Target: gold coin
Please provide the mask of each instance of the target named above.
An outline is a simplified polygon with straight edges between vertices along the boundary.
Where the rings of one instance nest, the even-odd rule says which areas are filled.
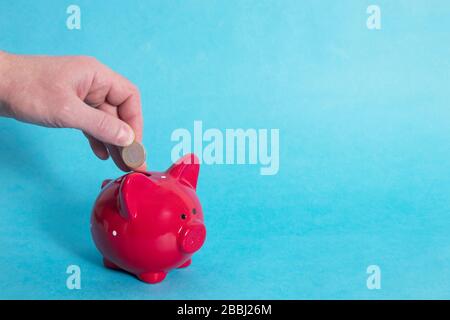
[[[136,141],[134,141],[131,145],[122,148],[121,151],[121,155],[122,159],[127,166],[132,169],[135,169],[139,167],[143,164],[145,163],[146,157],[146,153],[144,148],[142,144]]]

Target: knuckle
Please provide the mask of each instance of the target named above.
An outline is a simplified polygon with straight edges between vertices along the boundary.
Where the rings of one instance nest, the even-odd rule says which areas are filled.
[[[137,86],[135,84],[131,83],[129,85],[129,89],[132,93],[137,95],[139,94],[139,90]]]
[[[85,65],[90,66],[94,66],[100,64],[100,62],[95,57],[91,56],[78,56],[77,60],[82,64]]]
[[[137,96],[135,97],[140,98],[141,94],[139,89],[136,85],[132,84],[132,92]]]
[[[70,105],[66,104],[62,104],[61,107],[56,110],[55,115],[55,123],[57,127],[72,127],[75,125],[73,119],[74,121],[73,109]]]
[[[138,100],[140,100],[141,94],[139,88],[134,84],[130,82],[129,87],[129,91],[130,89],[131,95],[129,96],[133,96]]]
[[[138,95],[140,94],[138,86],[136,85],[127,78],[125,76],[118,74],[116,74],[120,80],[126,90],[128,91],[133,95]]]

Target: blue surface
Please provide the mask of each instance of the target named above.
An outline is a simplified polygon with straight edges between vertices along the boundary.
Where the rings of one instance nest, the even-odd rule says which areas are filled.
[[[121,175],[112,163],[96,160],[82,134],[73,130],[40,128],[0,118],[0,298],[67,298],[186,299],[233,298],[237,299],[450,298],[450,41],[450,7],[447,1],[375,1],[382,9],[382,30],[374,31],[366,28],[367,7],[372,1],[128,1],[76,1],[82,12],[82,30],[69,31],[65,25],[67,7],[72,1],[0,1],[0,48],[17,53],[40,54],[85,54],[94,56],[135,82],[142,92],[146,128],[144,136],[151,170],[163,170],[170,164],[171,134],[175,128],[192,128],[194,120],[202,120],[205,128],[280,128],[280,172],[274,176],[259,176],[259,165],[202,165],[198,191],[205,210],[208,237],[204,248],[195,255],[192,267],[171,273],[163,283],[153,286],[145,284],[126,274],[104,269],[89,234],[90,211],[102,179]],[[372,264],[379,265],[382,271],[381,290],[366,289],[366,267]],[[81,266],[81,290],[66,289],[66,267],[72,264]]]

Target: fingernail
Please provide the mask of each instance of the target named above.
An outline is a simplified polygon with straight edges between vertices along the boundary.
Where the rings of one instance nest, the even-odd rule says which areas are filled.
[[[128,146],[132,144],[135,138],[134,132],[133,131],[129,126],[125,125],[123,125],[120,129],[118,134],[118,138],[117,139],[120,146]]]

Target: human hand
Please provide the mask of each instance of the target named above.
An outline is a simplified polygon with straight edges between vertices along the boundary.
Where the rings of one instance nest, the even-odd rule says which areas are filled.
[[[12,55],[0,51],[0,116],[12,117],[20,121],[48,127],[61,128],[74,128],[82,130],[87,138],[94,153],[101,159],[106,160],[110,155],[119,168],[125,171],[130,170],[121,159],[119,148],[130,144],[135,140],[141,142],[143,125],[140,96],[138,88],[125,78],[110,69],[93,58],[84,56],[60,56],[62,57]],[[146,169],[145,164],[136,170],[142,171]]]

